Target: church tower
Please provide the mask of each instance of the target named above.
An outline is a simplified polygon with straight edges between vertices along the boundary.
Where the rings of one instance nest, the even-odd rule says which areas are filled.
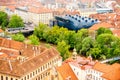
[[[77,58],[77,53],[75,47],[73,50],[72,57],[75,61]]]

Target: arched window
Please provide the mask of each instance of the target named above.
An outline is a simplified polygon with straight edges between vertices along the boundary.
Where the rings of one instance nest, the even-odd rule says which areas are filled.
[[[1,76],[1,80],[3,80],[3,76]]]
[[[13,78],[10,79],[13,80]]]
[[[8,80],[8,77],[6,77],[6,80]]]

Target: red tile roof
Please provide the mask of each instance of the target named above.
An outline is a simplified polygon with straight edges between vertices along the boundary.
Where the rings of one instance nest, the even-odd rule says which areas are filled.
[[[114,29],[116,30],[112,30],[112,32],[115,36],[120,37],[120,29]]]
[[[63,80],[67,80],[68,77],[72,77],[71,78],[70,80],[78,80],[76,76],[72,70],[69,64],[70,63],[65,63],[67,64],[63,64],[62,66],[56,68],[58,72],[59,72],[63,79]]]
[[[15,9],[16,7],[12,5],[8,5],[6,8],[10,9],[11,11],[15,11]]]
[[[112,70],[107,73],[102,75],[102,77],[106,78],[104,79],[113,80],[120,80],[120,64],[116,63],[111,66]]]
[[[95,70],[99,71],[103,73],[102,77],[108,80],[120,80],[120,64],[116,63],[112,65],[104,64],[98,62],[98,64],[97,62],[93,68]]]
[[[41,13],[52,13],[52,10],[51,10],[47,8],[41,7],[42,8],[38,7],[40,8],[34,7],[29,7],[29,10],[27,11],[34,13],[40,14]]]
[[[110,28],[114,27],[110,24],[106,22],[101,22],[97,24],[94,24],[91,28],[90,26],[89,30],[97,30],[101,27],[106,28]]]
[[[97,62],[93,67],[93,69],[104,73],[107,73],[111,70],[111,66],[107,64],[103,64],[99,62]]]
[[[5,74],[11,75],[13,76],[20,77],[36,69],[41,66],[47,62],[49,62],[49,60],[54,58],[57,57],[62,58],[59,56],[59,52],[54,49],[55,48],[50,48],[48,49],[44,47],[40,46],[36,46],[36,47],[32,45],[27,45],[23,43],[11,40],[3,39],[5,38],[0,38],[0,48],[1,46],[0,50],[1,54],[0,55],[0,73]],[[9,63],[9,59],[11,62],[10,61],[12,68],[12,70]],[[21,61],[21,57],[22,58],[26,59],[23,61]],[[46,56],[48,57],[45,57]]]

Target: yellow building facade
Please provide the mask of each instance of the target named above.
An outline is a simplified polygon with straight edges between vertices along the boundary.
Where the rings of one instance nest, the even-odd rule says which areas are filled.
[[[60,66],[62,62],[62,58],[60,56],[58,51],[53,48],[51,48],[47,49],[46,47],[38,46],[28,45],[20,42],[12,41],[14,40],[9,40],[2,38],[0,38],[0,80],[52,80],[53,70],[51,69],[57,66]]]

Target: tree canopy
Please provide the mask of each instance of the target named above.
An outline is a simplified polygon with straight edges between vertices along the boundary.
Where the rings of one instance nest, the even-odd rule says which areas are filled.
[[[0,11],[0,26],[1,24],[2,28],[5,28],[7,26],[8,22],[8,17],[7,13],[6,13],[2,11]]]
[[[18,41],[23,42],[25,39],[24,35],[21,33],[16,33],[18,34],[13,34],[12,37],[12,39]]]
[[[9,22],[8,27],[12,28],[23,27],[24,27],[24,23],[21,17],[17,15],[12,15]]]
[[[60,41],[62,42],[58,42],[57,48],[60,53],[60,54],[63,58],[63,60],[64,60],[70,57],[69,49],[70,47],[71,46],[67,45],[65,41]]]
[[[40,43],[38,37],[34,35],[31,35],[27,38],[31,41],[28,43],[35,45],[39,45]]]
[[[119,56],[120,54],[120,38],[117,37],[113,35],[111,30],[109,29],[101,28],[99,29],[95,32],[90,33],[87,29],[82,29],[77,31],[77,32],[69,30],[65,28],[56,26],[52,27],[49,27],[45,25],[39,25],[39,27],[35,29],[34,33],[39,39],[47,41],[49,43],[57,44],[57,48],[63,58],[64,61],[70,54],[69,53],[69,49],[73,49],[75,47],[77,51],[78,54],[82,55],[87,56],[91,55],[94,59],[103,59],[110,58],[114,56]],[[90,36],[91,34],[95,37]]]

